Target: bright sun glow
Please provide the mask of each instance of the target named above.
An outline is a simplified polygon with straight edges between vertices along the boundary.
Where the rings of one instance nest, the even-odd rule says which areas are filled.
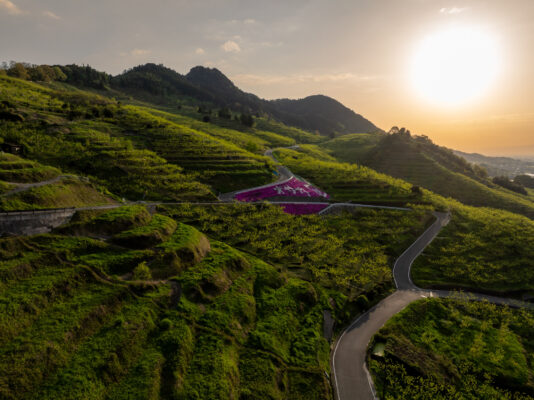
[[[496,40],[490,35],[480,30],[469,28],[452,28],[427,37],[421,42],[416,51],[412,67],[412,80],[418,92],[428,101],[441,105],[459,105],[475,100],[484,94],[491,86],[500,71],[500,58]]]

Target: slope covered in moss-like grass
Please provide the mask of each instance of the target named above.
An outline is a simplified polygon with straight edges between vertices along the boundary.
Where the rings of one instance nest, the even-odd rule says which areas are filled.
[[[0,153],[0,180],[16,183],[33,183],[52,179],[58,176],[61,172],[56,168],[45,166],[33,161],[27,160],[14,154],[4,153]]]
[[[534,351],[531,335],[534,325],[534,312],[521,309],[511,309],[486,303],[454,300],[426,299],[412,304],[391,319],[375,336],[371,342],[369,350],[373,354],[377,344],[385,348],[384,354],[370,356],[370,370],[374,377],[380,398],[393,399],[447,399],[456,398],[479,399],[534,399],[534,380],[533,355]]]
[[[108,191],[86,181],[83,181],[75,177],[66,177],[58,181],[47,185],[29,188],[23,191],[5,196],[0,198],[0,208],[2,211],[23,210],[55,208],[95,206],[114,204],[116,202]]]
[[[526,217],[504,211],[485,208],[479,209],[455,204],[452,220],[440,233],[436,239],[414,263],[412,270],[412,276],[415,283],[422,287],[455,287],[496,293],[502,295],[514,295],[534,293],[534,222]]]
[[[287,149],[279,149],[274,152],[278,160],[289,168],[295,173],[314,183],[331,195],[333,200],[386,205],[405,205],[412,202],[418,202],[422,200],[421,196],[411,191],[411,185],[405,182],[377,172],[369,168],[353,164],[325,161],[317,158],[309,152]]]

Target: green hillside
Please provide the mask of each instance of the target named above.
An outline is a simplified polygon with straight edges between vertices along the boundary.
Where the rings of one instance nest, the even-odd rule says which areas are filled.
[[[509,296],[534,295],[534,272],[533,268],[534,252],[534,221],[522,216],[499,210],[467,207],[456,204],[454,208],[453,219],[437,238],[414,263],[412,271],[412,278],[417,285],[423,287],[436,287],[474,289]]]
[[[374,337],[370,345],[370,370],[374,376],[379,398],[396,399],[449,399],[453,398],[480,399],[534,399],[533,345],[530,332],[534,329],[534,315],[532,311],[511,309],[486,303],[455,300],[428,299],[413,303],[390,320]]]
[[[0,237],[0,399],[334,399],[331,381],[331,341],[352,321],[395,290],[391,265],[432,223],[434,210],[451,212],[451,221],[413,264],[413,282],[425,288],[457,288],[527,299],[533,296],[534,224],[534,191],[519,194],[492,183],[481,170],[424,137],[413,137],[401,130],[387,134],[333,100],[317,96],[296,101],[269,102],[238,90],[220,71],[198,69],[186,77],[161,66],[136,67],[115,78],[85,66],[31,67],[30,81],[0,74],[0,144],[20,145],[20,155],[0,153],[0,211],[111,205],[116,208],[77,210],[69,221],[45,235]],[[460,302],[432,300],[414,304],[384,327],[375,340],[380,350],[370,357],[370,368],[383,398],[460,398],[465,391],[473,398],[529,398],[533,387],[530,313]],[[330,214],[301,216],[286,214],[278,205],[217,202],[217,194],[274,182],[279,164],[331,195],[325,201],[359,203],[387,208],[356,207]],[[263,154],[271,148],[277,162]],[[455,337],[454,346],[447,346],[447,336]],[[360,122],[370,129],[356,129]]]
[[[225,399],[234,397],[286,399],[331,398],[330,387],[323,373],[329,370],[328,342],[323,337],[322,310],[330,310],[337,319],[344,321],[382,296],[391,287],[390,260],[422,230],[425,220],[423,213],[401,214],[383,211],[366,211],[354,217],[326,219],[330,226],[325,228],[320,217],[291,217],[273,206],[258,210],[257,225],[246,218],[254,208],[209,209],[181,207],[162,210],[177,220],[158,214],[151,215],[141,205],[106,211],[88,211],[77,214],[69,224],[58,229],[56,234],[0,239],[0,277],[2,317],[0,323],[0,393],[4,399],[37,398],[45,399],[120,398],[202,398]],[[317,240],[329,232],[343,238],[341,232],[350,231],[362,238],[356,242],[345,239],[345,245],[326,240],[320,246],[301,232],[304,225],[314,232]],[[209,228],[210,237],[220,238],[237,245],[248,242],[245,253],[214,239],[209,240],[194,228],[178,221],[190,222]],[[234,232],[224,232],[227,221],[240,220]],[[268,257],[265,246],[276,242],[278,247]],[[394,228],[383,223],[394,215],[397,222]],[[360,247],[367,249],[367,255],[354,256]],[[289,227],[288,240],[282,240],[282,232]],[[247,236],[256,237],[260,231],[263,237],[250,242]],[[295,267],[286,269],[288,256]],[[392,242],[403,246],[389,247]]]
[[[418,185],[444,196],[454,198],[468,205],[498,208],[522,214],[534,219],[534,199],[530,196],[524,196],[498,187],[488,180],[464,160],[424,140],[410,139],[397,135],[390,135],[381,141],[379,145],[366,156],[365,164],[379,171],[392,176],[403,179],[413,184]]]
[[[440,195],[453,198],[465,204],[480,207],[490,207],[519,213],[534,219],[534,198],[531,194],[527,195],[522,195],[498,186],[486,177],[485,171],[476,165],[469,164],[466,160],[456,155],[450,150],[436,145],[424,136],[412,136],[396,132],[392,134],[355,134],[342,136],[320,144],[325,153],[339,161],[363,165],[393,177],[398,178],[431,191]]]

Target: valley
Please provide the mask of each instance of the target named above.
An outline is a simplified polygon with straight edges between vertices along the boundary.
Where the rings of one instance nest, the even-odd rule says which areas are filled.
[[[464,392],[475,398],[532,398],[533,358],[528,334],[532,320],[532,271],[534,256],[534,192],[521,194],[493,182],[485,170],[427,139],[396,128],[386,133],[330,98],[314,97],[305,101],[265,101],[242,91],[217,70],[194,69],[185,77],[161,66],[145,65],[113,78],[88,67],[61,67],[66,79],[34,82],[0,74],[0,100],[5,114],[0,121],[0,139],[21,147],[19,154],[0,154],[0,207],[4,216],[24,212],[37,214],[65,208],[72,211],[65,221],[37,235],[10,234],[5,228],[0,243],[1,318],[0,325],[0,398],[107,399],[130,398],[163,399],[326,399],[421,398],[429,387],[437,399]],[[456,349],[443,345],[445,332],[474,339]],[[512,356],[509,367],[497,367],[503,352]],[[489,363],[480,348],[496,352]],[[376,344],[384,344],[383,355],[375,355]],[[482,387],[479,393],[469,391],[473,385]]]

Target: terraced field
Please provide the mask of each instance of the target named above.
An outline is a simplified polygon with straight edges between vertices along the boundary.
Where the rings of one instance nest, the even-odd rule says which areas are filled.
[[[170,162],[180,166],[192,173],[197,173],[200,179],[214,187],[216,191],[225,192],[269,182],[273,180],[273,169],[271,161],[266,157],[252,153],[237,146],[229,141],[211,136],[209,134],[180,125],[160,117],[155,117],[143,110],[131,106],[125,108],[129,111],[121,119],[121,124],[124,129],[133,132],[130,136],[135,142],[154,151]]]
[[[322,336],[322,310],[331,306],[322,288],[291,275],[282,274],[273,267],[217,241],[210,242],[195,229],[159,214],[151,215],[140,205],[106,211],[89,211],[77,214],[72,221],[54,234],[0,239],[0,316],[0,396],[6,399],[36,398],[47,399],[166,398],[199,398],[222,399],[243,396],[260,399],[302,398],[303,394],[313,397],[330,398],[330,388],[323,371],[328,370],[328,343]],[[120,247],[125,236],[138,238],[128,242],[129,248]],[[136,274],[143,264],[147,274],[140,281]]]
[[[282,164],[286,165],[295,173],[312,182],[331,195],[333,200],[342,201],[350,201],[361,203],[389,205],[395,206],[422,201],[421,197],[411,191],[411,185],[376,172],[368,168],[352,164],[324,161],[298,151],[286,149],[280,149],[275,152],[276,157],[280,160]]]
[[[365,164],[378,171],[420,186],[446,197],[451,197],[467,205],[497,208],[525,215],[534,219],[534,197],[521,195],[496,186],[489,180],[474,176],[473,172],[467,169],[465,165],[457,165],[448,160],[443,161],[444,155],[441,151],[424,152],[425,146],[430,147],[430,145],[425,143],[421,144],[416,141],[409,141],[390,137],[366,155]],[[432,144],[431,148],[437,147]]]
[[[52,179],[58,176],[61,172],[57,169],[52,167],[42,165],[36,162],[25,159],[16,155],[1,152],[0,155],[0,181],[15,183],[29,183],[42,181]]]

